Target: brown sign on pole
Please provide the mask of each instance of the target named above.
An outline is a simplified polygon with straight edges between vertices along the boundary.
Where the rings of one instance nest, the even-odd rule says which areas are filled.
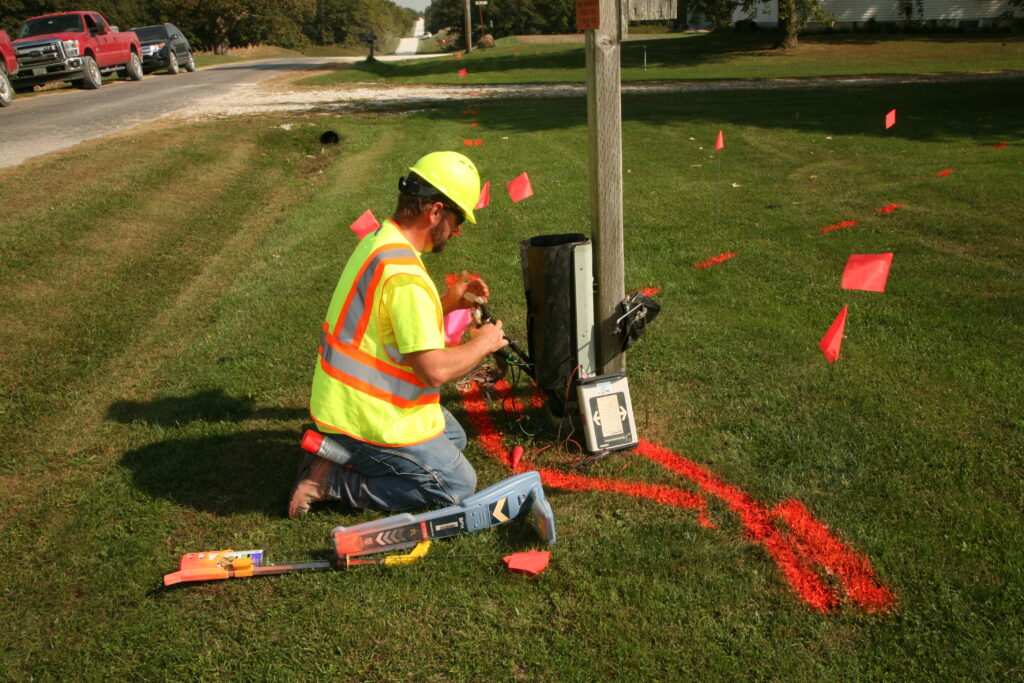
[[[588,30],[597,30],[600,26],[600,0],[576,0],[576,22],[577,30],[583,31]]]

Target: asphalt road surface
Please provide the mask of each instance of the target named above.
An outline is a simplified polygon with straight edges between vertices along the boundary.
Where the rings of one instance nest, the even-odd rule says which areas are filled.
[[[183,71],[175,76],[158,73],[147,75],[142,81],[118,80],[106,83],[97,90],[60,90],[28,98],[16,96],[10,107],[0,108],[0,168],[16,165],[29,158],[45,154],[152,121],[203,100],[216,99],[240,84],[253,83],[288,72],[315,69],[322,64],[340,61],[357,61],[363,58],[330,57],[326,58],[285,58],[238,63],[206,68],[190,73]]]

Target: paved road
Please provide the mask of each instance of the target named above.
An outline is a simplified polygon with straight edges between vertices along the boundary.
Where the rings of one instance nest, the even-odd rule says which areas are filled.
[[[149,75],[139,82],[121,80],[105,83],[99,90],[63,90],[28,98],[16,96],[11,106],[0,109],[0,168],[16,165],[27,159],[133,127],[205,100],[215,100],[237,85],[254,83],[287,72],[315,69],[325,63],[340,61],[360,61],[361,57],[287,58],[229,64],[172,76],[161,73]]]
[[[416,20],[412,36],[403,38],[399,42],[395,51],[395,55],[411,55],[417,53],[419,42],[419,36],[423,34],[425,30],[425,20],[422,18]]]

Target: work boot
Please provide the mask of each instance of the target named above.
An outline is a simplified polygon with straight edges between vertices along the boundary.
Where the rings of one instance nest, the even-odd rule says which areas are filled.
[[[329,492],[329,485],[330,475],[333,463],[316,455],[306,452],[300,462],[294,488],[290,500],[288,514],[290,518],[296,519],[306,514],[313,503],[330,499]]]

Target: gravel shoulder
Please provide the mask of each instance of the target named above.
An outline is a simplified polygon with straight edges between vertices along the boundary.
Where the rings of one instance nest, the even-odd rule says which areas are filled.
[[[477,85],[455,86],[355,84],[340,87],[318,88],[296,85],[296,81],[320,72],[286,74],[260,83],[240,84],[224,95],[195,103],[170,115],[177,119],[194,119],[287,112],[363,110],[407,104],[412,105],[457,99],[502,99],[532,97],[584,97],[586,86],[578,83],[556,83],[509,85]],[[982,80],[1024,80],[1024,71],[995,71],[987,72],[812,78],[770,79],[746,81],[667,81],[622,84],[621,89],[624,96],[651,94],[722,91],[727,90],[769,90],[897,85],[912,83],[952,83]]]

